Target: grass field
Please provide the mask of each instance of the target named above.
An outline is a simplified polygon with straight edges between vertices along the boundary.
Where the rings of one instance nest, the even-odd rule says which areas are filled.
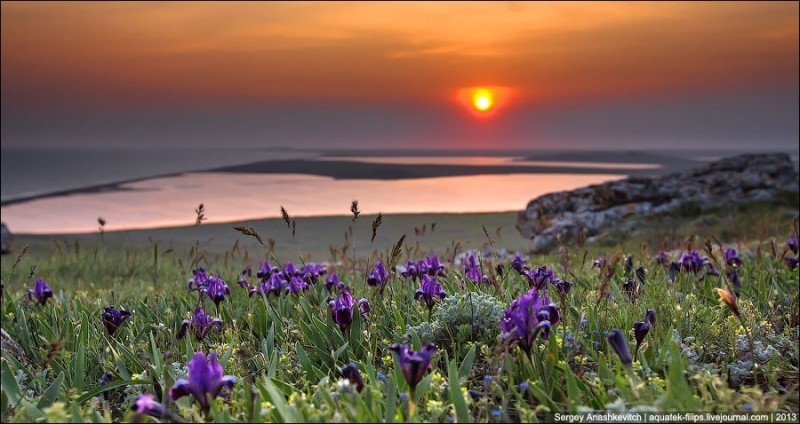
[[[223,255],[238,242],[240,249],[254,255],[263,255],[263,249],[254,238],[243,237],[232,228],[239,226],[252,227],[262,235],[265,243],[274,239],[273,253],[280,258],[298,260],[300,256],[318,261],[330,258],[331,245],[340,248],[347,242],[345,236],[348,232],[349,248],[353,248],[354,239],[358,257],[368,256],[373,250],[383,251],[391,248],[404,233],[407,237],[405,245],[419,245],[421,250],[429,251],[452,248],[455,242],[465,246],[478,246],[487,241],[483,228],[496,240],[506,248],[521,251],[527,249],[527,242],[520,237],[516,229],[517,212],[438,214],[396,214],[384,216],[381,229],[371,243],[371,224],[377,215],[360,215],[354,224],[352,216],[296,217],[297,224],[294,237],[284,220],[280,218],[160,229],[110,232],[101,237],[99,233],[76,235],[49,236],[17,235],[16,244],[20,248],[26,244],[45,256],[56,253],[59,248],[55,244],[60,243],[62,249],[74,250],[75,241],[82,250],[93,250],[105,246],[107,251],[150,251],[154,243],[158,244],[161,252],[170,249],[184,252],[198,242],[201,249],[212,255]]]
[[[524,252],[527,245],[514,228],[516,213],[385,216],[379,226],[375,216],[296,218],[293,238],[291,221],[271,220],[159,230],[57,237],[17,236],[17,254],[2,257],[2,327],[11,339],[3,339],[1,417],[3,421],[144,421],[469,422],[526,422],[550,419],[557,412],[616,411],[798,412],[798,270],[787,267],[786,258],[797,257],[787,246],[787,239],[797,231],[797,195],[782,201],[711,210],[686,210],[672,216],[621,225],[591,243],[565,246],[549,255],[523,256],[530,271],[516,272],[509,256],[496,256],[486,247]],[[291,276],[288,260],[297,265],[326,262],[328,273],[301,292],[251,296],[236,283],[245,267],[254,269],[248,284],[258,288],[257,268],[265,258]],[[392,270],[436,254],[447,270],[435,276],[448,295],[428,308],[425,295],[415,296],[421,283]],[[186,288],[197,266],[225,280],[231,293],[217,304],[210,296],[221,294],[208,286],[206,296]],[[663,250],[673,262],[687,249],[697,250],[720,274],[709,276],[707,264],[697,274],[687,266],[671,271],[653,258]],[[201,338],[199,320],[178,340],[182,324],[200,304],[211,317],[222,319]],[[198,365],[186,366],[196,353],[217,354],[225,375],[236,377],[234,383]],[[469,248],[481,250],[477,283],[453,257]],[[106,305],[132,312],[111,335],[102,319]],[[25,295],[39,277],[47,282],[55,295],[41,304]],[[322,283],[335,271],[354,297],[352,304]],[[389,348],[399,342],[418,352],[430,341],[438,345],[427,370],[427,354],[407,355]],[[379,259],[389,269],[384,286],[367,284],[373,268]],[[542,316],[529,301],[546,294],[559,311]],[[725,262],[724,251],[736,247],[742,265],[735,266],[740,288],[731,283],[734,266]],[[333,318],[329,301],[350,308],[352,319]],[[727,288],[740,295],[724,304],[717,289]],[[234,230],[234,226],[253,228],[263,242]],[[354,375],[341,369],[352,362],[360,372],[363,388]],[[368,300],[370,312],[361,315],[359,298]],[[592,267],[593,260],[606,256],[605,266]],[[650,308],[655,312],[655,323],[644,319]],[[649,327],[637,348],[643,322]],[[538,266],[552,267],[553,278]],[[174,398],[186,390],[199,394]],[[521,308],[533,313],[521,320]],[[565,294],[563,280],[572,284]],[[633,270],[644,267],[642,278]],[[183,378],[192,386],[177,384]]]

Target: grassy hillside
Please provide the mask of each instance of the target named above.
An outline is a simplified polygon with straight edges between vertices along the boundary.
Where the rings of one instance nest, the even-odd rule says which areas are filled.
[[[1,414],[2,421],[87,421],[152,420],[129,409],[137,402],[164,421],[438,421],[527,422],[552,418],[555,412],[608,411],[693,412],[798,411],[798,269],[790,270],[784,259],[797,256],[787,248],[787,238],[796,231],[797,197],[782,200],[719,210],[686,210],[672,216],[620,224],[593,243],[570,244],[551,254],[526,257],[530,278],[513,270],[510,257],[478,256],[481,282],[470,281],[462,263],[453,263],[454,251],[490,246],[524,251],[526,244],[514,229],[516,214],[385,216],[371,244],[374,216],[359,216],[350,232],[351,217],[297,218],[294,237],[282,220],[83,236],[48,237],[17,236],[18,247],[29,245],[24,254],[2,257],[2,327],[11,339],[3,339]],[[253,295],[236,283],[244,267],[256,269],[265,256],[274,264],[331,261],[327,274],[300,294]],[[173,401],[167,393],[178,379],[198,377],[186,364],[196,352],[217,353],[225,374],[237,377],[232,389],[207,405],[189,395]],[[529,290],[548,297],[558,309],[558,319],[548,313],[549,338],[534,337],[528,353],[520,337],[544,316],[500,324],[505,310]],[[448,295],[430,308],[414,298],[420,283],[392,271],[393,266],[437,253],[447,270],[436,278]],[[335,271],[356,299],[367,299],[371,310],[362,316],[356,303],[351,323],[340,327],[332,316],[328,300],[340,293],[327,291],[322,282]],[[218,303],[186,287],[198,265],[226,281],[231,293]],[[679,267],[671,281],[669,267],[658,264],[653,256],[663,249],[673,262],[688,248],[697,250],[721,275]],[[179,340],[181,325],[198,305],[223,322],[199,341],[192,328]],[[439,346],[428,371],[392,353],[393,343],[408,343],[416,352],[429,341]],[[738,248],[739,297],[727,307],[717,289],[734,287],[724,250]],[[100,315],[107,304],[132,313],[111,336]],[[559,292],[560,280],[549,280],[536,292],[536,267],[549,266],[557,277],[572,283],[568,293]],[[42,305],[24,294],[41,277],[56,294]],[[367,285],[367,275],[379,259],[390,269],[384,289]],[[657,317],[638,347],[632,329],[651,308]],[[345,381],[341,368],[354,362],[365,383],[360,391],[353,376]],[[255,229],[265,245],[231,228],[242,225]],[[408,382],[401,366],[422,380]],[[619,328],[623,343],[608,341]],[[608,257],[603,267],[592,267],[593,260]],[[644,268],[643,278],[637,279],[632,269]],[[404,245],[392,249],[404,233]],[[254,274],[247,284],[259,284]]]
[[[199,242],[201,249],[213,254],[223,254],[238,242],[239,248],[254,254],[262,250],[255,239],[243,236],[232,228],[239,226],[252,227],[262,235],[266,244],[271,238],[274,242],[273,254],[295,260],[300,255],[319,261],[330,257],[330,246],[341,247],[347,240],[355,241],[358,256],[364,256],[373,250],[387,250],[405,233],[406,243],[413,246],[418,242],[422,250],[449,248],[455,242],[467,246],[479,246],[487,240],[482,226],[496,239],[509,249],[522,250],[527,248],[527,244],[515,229],[517,212],[501,212],[496,213],[438,214],[396,214],[383,216],[381,229],[371,243],[371,225],[377,215],[362,215],[353,223],[352,216],[298,217],[294,236],[284,220],[280,218],[160,229],[111,232],[105,233],[103,237],[99,234],[39,236],[29,235],[17,235],[15,241],[19,249],[26,244],[45,256],[52,254],[58,249],[54,242],[73,246],[76,241],[85,250],[93,250],[106,245],[106,251],[115,250],[149,251],[155,241],[163,253],[164,249],[184,250]]]

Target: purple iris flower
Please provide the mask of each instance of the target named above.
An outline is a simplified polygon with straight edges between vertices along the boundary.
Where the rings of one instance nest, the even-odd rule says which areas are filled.
[[[427,343],[420,351],[416,352],[410,349],[408,345],[400,344],[395,344],[388,349],[395,355],[395,360],[399,365],[408,384],[413,392],[418,384],[423,378],[427,369],[431,368],[431,357],[438,349],[434,343]]]
[[[637,279],[638,279],[640,283],[644,284],[646,279],[646,269],[640,266],[635,271],[635,275]]]
[[[793,234],[794,235],[791,235],[787,241],[787,245],[792,252],[796,254],[798,254],[798,239],[797,235]]]
[[[416,292],[414,298],[419,301],[423,301],[427,306],[429,310],[434,306],[436,302],[444,299],[447,295],[441,284],[437,280],[436,278],[428,275],[423,275],[420,287]]]
[[[739,297],[740,291],[741,283],[740,279],[738,275],[738,269],[734,267],[730,273],[730,280],[733,284],[734,292],[737,297]]]
[[[237,284],[241,287],[250,290],[254,287],[249,283],[249,278],[252,274],[252,270],[249,268],[247,268],[241,272],[238,279]]]
[[[603,268],[608,262],[608,258],[604,256],[593,261],[592,267],[595,268]]]
[[[523,274],[526,278],[531,288],[533,288],[536,290],[545,290],[548,283],[552,284],[556,277],[552,269],[545,266],[542,266],[535,269],[527,271]]]
[[[522,273],[528,269],[528,268],[525,262],[519,254],[515,254],[514,258],[511,265],[514,270],[519,274],[524,274]]]
[[[337,324],[342,332],[346,330],[352,322],[353,318],[353,312],[355,305],[355,301],[353,297],[350,293],[348,287],[343,287],[339,294],[337,296],[335,300],[331,300],[329,304],[333,321]]]
[[[366,283],[371,286],[382,286],[386,283],[387,279],[387,271],[385,267],[380,260],[378,261],[370,273]]]
[[[676,277],[676,272],[679,268],[679,266],[677,262],[672,262],[669,267],[668,276],[668,280],[671,284],[675,281]]]
[[[131,312],[124,310],[118,310],[111,306],[106,306],[103,310],[102,316],[102,320],[107,330],[109,336],[113,336],[113,335],[122,323],[130,316],[131,316]]]
[[[501,324],[504,340],[509,340],[512,344],[516,344],[529,356],[534,342],[540,331],[545,340],[549,335],[549,329],[560,321],[559,308],[551,302],[547,295],[541,294],[533,288],[529,292],[514,300],[504,314]]]
[[[291,293],[297,295],[301,292],[308,289],[309,285],[299,276],[293,276],[288,282],[287,287],[286,285],[286,290]]]
[[[731,248],[732,249],[727,249],[724,253],[724,258],[727,265],[731,267],[741,267],[742,263],[741,259],[739,258],[736,250]]]
[[[468,393],[472,399],[479,399],[479,398],[487,396],[486,392],[471,389],[467,391],[469,392]],[[497,410],[493,410],[493,412],[495,411]]]
[[[572,283],[557,277],[556,276],[553,280],[552,284],[555,288],[560,297],[565,297],[571,291]]]
[[[193,358],[188,362],[188,380],[184,379],[179,379],[169,391],[169,397],[173,402],[181,398],[190,394],[194,396],[201,406],[204,411],[208,411],[210,407],[210,401],[221,395],[223,389],[231,391],[236,380],[234,376],[224,375],[223,368],[217,361],[217,353],[211,353],[207,359],[204,353],[200,352],[196,352]]]
[[[190,328],[198,342],[202,341],[214,325],[221,329],[223,323],[221,319],[217,318],[215,319],[205,313],[204,309],[201,307],[197,307],[194,311],[190,320],[184,320],[177,336],[178,339],[182,339]]]
[[[623,291],[626,296],[629,300],[633,302],[638,299],[639,295],[639,290],[638,283],[633,279],[628,279],[623,285]]]
[[[608,334],[607,338],[612,347],[620,358],[623,363],[626,367],[630,367],[632,364],[632,357],[626,338],[622,332],[618,329],[614,329]]]
[[[201,290],[201,293],[204,293],[218,306],[220,302],[224,300],[226,296],[230,295],[230,290],[225,281],[218,276],[212,276],[207,279],[207,283],[205,289]]]
[[[255,288],[251,288],[249,292],[250,298],[256,294],[267,295],[265,296],[274,295],[279,296],[283,290],[285,282],[281,273],[273,273],[268,278],[261,281]]]
[[[292,262],[285,262],[283,269],[283,275],[286,280],[290,281],[292,277],[298,277],[302,278],[303,272],[298,269]]]
[[[203,267],[199,267],[193,271],[194,277],[188,281],[188,291],[201,290],[206,287],[209,276],[208,275]]]
[[[645,314],[645,318],[644,321],[634,323],[634,327],[633,327],[636,344],[634,356],[638,351],[644,339],[650,330],[655,327],[656,321],[656,312],[652,309],[648,309]]]
[[[787,257],[786,256],[785,261],[789,269],[792,270],[798,267],[798,264],[800,264],[800,258],[796,257]]]
[[[696,274],[700,272],[703,268],[707,266],[708,262],[707,258],[701,257],[697,250],[692,250],[690,251],[683,252],[678,261],[681,270],[689,271]]]
[[[101,378],[98,383],[101,387],[106,385],[110,383],[113,377],[113,374],[109,372],[105,372]]]
[[[657,263],[663,266],[667,266],[671,263],[670,262],[666,253],[667,252],[661,251],[655,258]]]
[[[340,281],[338,274],[334,271],[326,280],[324,284],[324,287],[329,291],[333,291],[337,289],[344,284]]]
[[[439,263],[439,256],[429,256],[424,259],[428,259],[428,274],[437,276],[442,277],[447,277],[447,271],[441,263]]]
[[[426,258],[418,264],[418,272],[421,274],[425,273],[432,276],[446,276],[446,271],[444,265],[441,264],[437,256],[426,256]]]
[[[428,274],[429,265],[427,261],[427,257],[426,259],[420,260],[417,264],[417,270],[418,276],[424,275]]]
[[[413,260],[409,260],[401,273],[403,277],[410,278],[414,279],[419,278],[420,275],[418,270],[417,265]]]
[[[262,280],[266,279],[273,274],[281,272],[280,271],[279,267],[273,266],[268,260],[264,260],[260,265],[256,275],[257,278],[261,278]]]
[[[307,263],[303,268],[303,278],[307,283],[312,284],[316,284],[321,276],[327,274],[327,269],[323,266],[319,264],[311,263]]]
[[[633,326],[634,333],[634,337],[636,341],[636,344],[634,356],[639,349],[646,336],[651,328],[650,322],[645,321],[635,322]]]
[[[364,389],[364,382],[361,374],[357,366],[353,363],[350,363],[342,368],[341,372],[344,377],[349,380],[351,384],[355,386],[357,391],[360,392]]]
[[[656,312],[652,309],[648,309],[646,312],[645,317],[645,321],[649,323],[650,323],[651,327],[654,327],[656,323]]]
[[[487,275],[483,274],[481,271],[480,265],[477,259],[474,255],[471,254],[467,257],[465,266],[464,273],[468,279],[477,284],[480,283],[488,283],[489,279]]]
[[[53,293],[49,285],[42,279],[38,278],[34,284],[34,289],[27,289],[27,296],[29,300],[33,301],[34,297],[42,305],[46,304],[47,299],[53,297]]]
[[[151,394],[142,394],[137,397],[131,406],[131,408],[137,416],[144,415],[148,415],[157,418],[165,417],[167,413],[163,405],[156,401],[154,396]]]
[[[626,259],[624,268],[625,270],[625,274],[629,276],[632,271],[633,273],[633,261],[632,256],[627,256]]]
[[[371,308],[369,303],[367,299],[363,298],[358,301],[358,306],[362,317],[364,317],[370,312]]]

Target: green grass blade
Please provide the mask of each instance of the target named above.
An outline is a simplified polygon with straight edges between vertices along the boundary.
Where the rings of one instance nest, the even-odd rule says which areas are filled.
[[[472,421],[467,403],[462,394],[459,375],[454,363],[448,363],[448,388],[450,400],[453,404],[456,411],[457,421],[460,423],[467,423]]]
[[[74,423],[79,424],[84,422],[84,421],[80,413],[80,409],[78,403],[74,403],[70,406],[69,411],[72,418],[72,423]]]
[[[581,399],[580,390],[577,383],[576,378],[571,370],[569,366],[565,366],[565,373],[567,381],[567,397],[569,404],[569,412],[574,414],[577,410],[577,406],[581,404]]]
[[[295,346],[297,357],[300,364],[303,370],[306,374],[306,378],[312,378],[314,375],[313,369],[310,361],[305,350],[303,348],[301,344],[298,341]]]
[[[57,377],[45,391],[37,405],[38,408],[44,408],[54,403],[60,390],[62,384],[65,376],[62,371]]]
[[[471,348],[466,355],[459,369],[458,374],[460,378],[467,378],[472,368],[476,354],[476,346],[474,343]]]
[[[270,323],[270,328],[267,337],[265,341],[265,355],[268,359],[272,355],[272,351],[275,345],[275,322]]]
[[[152,380],[122,380],[120,381],[115,381],[103,386],[96,388],[85,393],[75,400],[74,402],[79,405],[100,394],[108,390],[114,389],[120,387],[131,385],[152,385]]]
[[[290,406],[275,386],[271,379],[265,378],[263,383],[270,401],[274,406],[282,422],[303,422],[304,420],[300,417],[299,417],[294,408]]]
[[[18,404],[23,397],[19,386],[15,378],[15,374],[11,370],[7,362],[3,360],[1,370],[2,378],[0,381],[2,388],[8,399],[9,406],[14,407]]]
[[[151,362],[156,371],[156,375],[160,375],[162,370],[162,356],[161,352],[156,343],[152,332],[150,332],[149,336],[151,344]]]
[[[394,423],[396,410],[397,406],[397,396],[395,388],[395,384],[384,383],[384,387],[385,385],[387,403],[386,408],[384,411],[384,422],[389,423]]]
[[[75,361],[74,387],[80,390],[82,390],[85,384],[85,367],[86,361],[85,348],[88,343],[88,339],[89,323],[87,314],[83,314],[77,345]]]

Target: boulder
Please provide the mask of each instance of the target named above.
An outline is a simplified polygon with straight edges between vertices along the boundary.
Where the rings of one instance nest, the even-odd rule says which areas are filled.
[[[577,189],[544,195],[531,201],[518,217],[518,228],[522,236],[531,240],[531,247],[534,252],[546,252],[560,243],[571,243],[581,236],[592,237],[624,218],[669,212],[691,203],[713,206],[729,205],[750,200],[768,200],[783,192],[797,192],[799,188],[798,172],[788,154],[747,154],[722,159],[697,169],[654,178],[630,178]]]

